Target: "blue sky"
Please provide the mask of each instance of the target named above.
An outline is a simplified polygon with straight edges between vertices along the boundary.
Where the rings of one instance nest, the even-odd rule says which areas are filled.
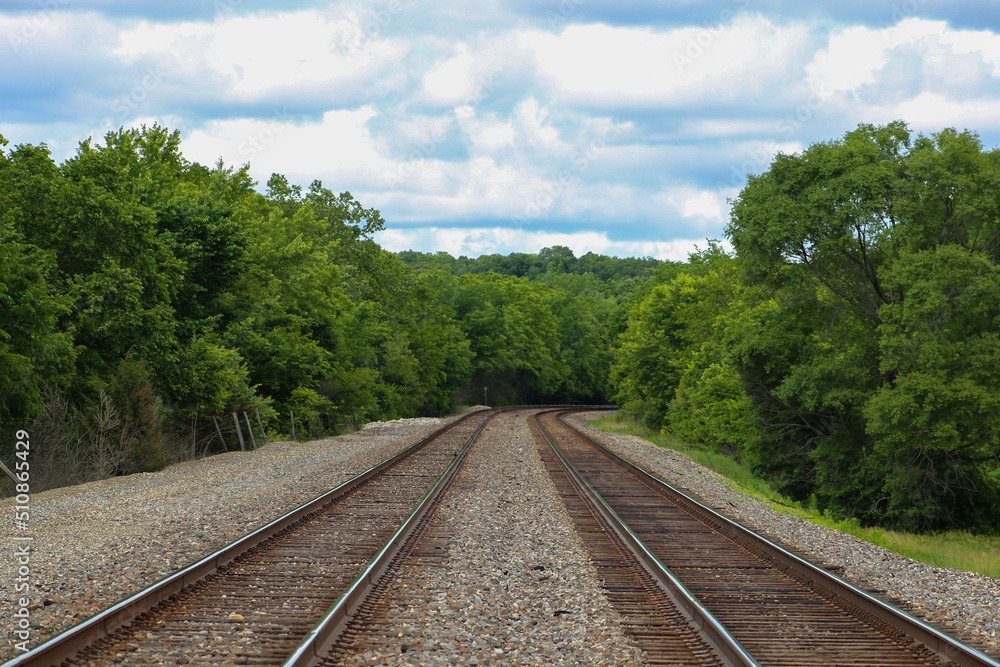
[[[435,0],[362,0],[352,3],[248,0],[7,0],[0,9],[0,132],[13,144],[45,142],[59,161],[73,154],[81,140],[118,127],[157,123],[183,132],[182,152],[191,161],[249,166],[261,184],[275,171],[304,186],[316,179],[382,211],[387,226],[377,239],[389,250],[447,251],[454,255],[530,252],[559,243],[584,253],[681,259],[708,238],[721,238],[729,213],[727,199],[736,196],[748,172],[761,173],[777,152],[798,152],[810,144],[839,137],[859,124],[904,120],[918,133],[950,127],[976,130],[989,149],[1000,142],[1000,2],[913,0],[817,3],[770,0],[641,2],[637,0],[485,0],[476,3]]]

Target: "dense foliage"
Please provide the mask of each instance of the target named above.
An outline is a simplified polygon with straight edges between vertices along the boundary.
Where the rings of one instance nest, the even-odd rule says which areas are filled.
[[[976,134],[951,130],[914,138],[902,122],[880,127],[863,125],[840,140],[814,145],[799,155],[779,155],[765,174],[751,177],[735,202],[728,231],[735,257],[714,247],[695,256],[679,277],[655,285],[633,310],[612,370],[620,402],[651,424],[706,447],[732,452],[778,482],[784,491],[840,515],[919,531],[956,526],[995,531],[1000,527],[1000,278],[997,265],[1000,248],[1000,152],[984,150]]]
[[[467,259],[404,253],[402,259],[378,246],[372,236],[384,226],[380,213],[315,181],[306,189],[274,174],[260,192],[245,168],[205,167],[182,157],[179,133],[157,126],[109,133],[103,143],[83,142],[73,157],[56,165],[46,146],[21,145],[0,150],[0,432],[28,427],[33,436],[33,488],[156,468],[171,460],[236,447],[234,413],[259,416],[266,427],[288,435],[294,412],[299,432],[337,429],[366,420],[447,413],[460,404],[489,403],[607,401],[611,337],[605,325],[623,295],[660,263],[653,260],[620,260],[591,255],[578,259],[566,248],[547,248],[537,255]],[[11,438],[5,438],[0,453],[9,462]]]
[[[446,253],[386,252],[372,238],[385,225],[379,212],[316,181],[306,189],[273,174],[261,193],[244,168],[206,167],[183,159],[179,134],[157,127],[111,132],[102,144],[82,143],[74,157],[55,165],[45,145],[0,150],[0,431],[29,427],[35,447],[32,479],[51,485],[157,468],[167,462],[235,446],[232,412],[258,414],[266,427],[288,435],[293,411],[300,432],[331,431],[371,419],[444,414],[464,404],[617,403],[647,424],[700,447],[736,456],[789,494],[836,515],[918,531],[954,527],[1000,531],[1000,151],[984,149],[976,134],[951,130],[916,137],[899,121],[882,127],[867,126],[794,155],[779,155],[766,173],[751,178],[734,203],[727,233],[734,253],[714,241],[682,263],[574,254],[562,246],[505,256],[453,257]]]

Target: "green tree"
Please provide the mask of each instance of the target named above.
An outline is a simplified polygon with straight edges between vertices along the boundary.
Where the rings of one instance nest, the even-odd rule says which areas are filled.
[[[795,496],[813,495],[835,512],[922,530],[958,525],[983,527],[996,505],[996,427],[988,417],[995,379],[981,369],[993,363],[993,284],[1000,224],[995,193],[1000,171],[1000,153],[984,150],[975,134],[950,130],[913,139],[903,122],[879,127],[863,125],[838,140],[812,146],[797,156],[778,155],[768,172],[750,179],[734,205],[728,233],[738,254],[744,280],[762,285],[760,298],[734,328],[732,356],[766,433],[751,451],[757,468],[770,472]]]
[[[43,387],[65,388],[70,382],[76,352],[72,345],[72,336],[58,327],[58,320],[68,312],[68,300],[57,292],[50,281],[54,271],[50,255],[26,243],[0,211],[0,430],[24,426],[28,418],[42,413]]]
[[[456,316],[470,344],[473,355],[471,391],[474,397],[479,387],[488,386],[495,403],[527,402],[555,395],[565,380],[566,367],[559,358],[559,338],[556,318],[540,292],[528,280],[491,274],[469,274],[460,278],[454,301]]]
[[[876,443],[866,462],[879,471],[883,482],[880,501],[887,518],[909,528],[926,529],[946,523],[989,528],[1000,505],[1000,490],[989,481],[1000,468],[1000,270],[988,257],[958,245],[952,244],[901,256],[886,275],[886,283],[899,291],[906,290],[905,302],[885,307],[880,331],[881,371],[893,380],[882,385],[864,408],[868,430]]]

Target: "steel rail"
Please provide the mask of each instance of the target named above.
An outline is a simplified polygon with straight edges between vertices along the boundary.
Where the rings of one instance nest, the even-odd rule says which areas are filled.
[[[501,409],[496,411],[474,431],[452,462],[423,497],[410,515],[343,593],[325,613],[283,663],[281,667],[310,667],[322,660],[353,619],[358,609],[376,586],[384,573],[417,529],[423,519],[431,513],[440,497],[445,493],[464,462],[473,444],[483,429]]]
[[[564,415],[576,410],[567,410],[556,416],[560,422],[627,468],[647,478],[657,485],[683,500],[700,519],[723,534],[748,541],[765,554],[788,567],[831,595],[841,598],[861,610],[908,635],[944,660],[965,667],[1000,667],[999,661],[890,603],[875,596],[821,567],[784,548],[692,498],[633,462],[609,449],[564,420]]]
[[[171,596],[192,585],[301,519],[319,510],[358,487],[407,456],[421,448],[434,438],[484,411],[477,411],[468,414],[425,436],[415,443],[350,479],[264,525],[249,532],[227,545],[90,617],[43,642],[29,651],[3,663],[0,667],[52,667],[114,631]]]
[[[541,412],[534,415],[535,423],[578,493],[602,516],[634,554],[637,559],[656,581],[686,618],[688,622],[717,654],[730,665],[748,667],[760,667],[758,663],[740,643],[688,589],[649,549],[584,477],[553,440],[538,419]],[[548,412],[563,412],[556,410]]]

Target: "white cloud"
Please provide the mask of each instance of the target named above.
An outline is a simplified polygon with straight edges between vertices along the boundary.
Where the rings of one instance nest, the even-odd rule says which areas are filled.
[[[103,50],[103,45],[114,38],[118,28],[114,23],[94,12],[71,13],[57,10],[8,15],[0,10],[0,53],[4,53],[4,59],[11,55],[15,58],[19,56],[36,57],[66,50],[71,51],[85,46],[89,48],[82,52],[88,54],[94,50]]]
[[[548,109],[543,107],[534,97],[529,97],[518,104],[513,113],[513,121],[524,142],[533,148],[538,149],[562,152],[565,148],[565,144],[560,138],[558,130],[546,122],[549,115]]]
[[[0,13],[0,35],[27,41],[0,45],[6,54],[0,74],[2,131],[13,143],[45,141],[62,160],[89,131],[155,122],[184,131],[184,155],[203,163],[250,164],[259,182],[278,171],[303,186],[318,178],[333,189],[350,189],[365,205],[380,208],[389,224],[434,224],[433,231],[394,231],[385,238],[447,244],[470,255],[474,248],[534,250],[557,243],[587,251],[683,257],[695,237],[718,236],[729,214],[725,197],[738,193],[747,173],[765,172],[777,151],[793,153],[814,142],[837,138],[860,122],[882,123],[901,118],[925,133],[950,125],[980,130],[989,146],[1000,131],[1000,37],[995,29],[959,30],[945,22],[911,18],[884,28],[747,13],[710,28],[699,25],[613,25],[583,22],[597,7],[572,15],[557,32],[524,26],[539,25],[502,0],[477,5],[398,3],[394,14],[385,0],[363,0],[298,10],[232,11],[205,21],[154,22],[83,12]],[[575,228],[612,229],[660,240],[625,245],[600,232],[571,233]],[[452,225],[477,225],[479,230],[453,229]]]
[[[894,51],[904,47],[908,47],[906,66],[913,74],[943,82],[969,74],[969,68],[960,66],[955,56],[972,55],[977,60],[988,65],[994,76],[1000,76],[1000,35],[987,31],[954,30],[946,22],[911,18],[890,27],[878,28],[855,26],[844,29],[831,35],[825,48],[817,52],[806,68],[806,83],[811,89],[829,94],[851,92],[878,83]]]
[[[167,62],[175,76],[195,81],[206,75],[223,87],[211,92],[246,101],[294,88],[300,91],[329,87],[352,88],[386,74],[405,54],[408,47],[401,41],[366,33],[364,26],[353,13],[330,17],[314,9],[291,12],[270,12],[238,17],[220,17],[212,24],[200,22],[156,23],[145,21],[122,31],[114,54],[127,63],[149,58]]]
[[[728,209],[724,197],[715,192],[701,191],[685,197],[680,204],[680,211],[684,218],[711,221],[716,223],[724,222],[726,213]]]
[[[666,30],[646,28],[608,26],[603,24],[571,25],[558,35],[537,31],[525,31],[520,36],[522,44],[533,52],[542,78],[561,97],[607,106],[644,105],[672,107],[697,101],[731,99],[768,87],[770,83],[787,78],[809,42],[810,32],[808,26],[796,24],[778,25],[760,16],[741,16],[716,28],[689,27]]]
[[[974,54],[990,65],[994,76],[1000,77],[1000,35],[993,31],[945,30],[939,37],[941,42],[949,46],[958,54]]]
[[[925,91],[914,97],[899,102],[872,106],[868,111],[871,121],[878,123],[886,123],[899,119],[905,120],[911,129],[924,132],[937,132],[947,127],[954,127],[960,130],[967,129],[979,132],[997,131],[1000,127],[1000,119],[995,112],[1000,105],[1000,99],[990,98],[975,100],[955,100],[935,92]]]
[[[286,174],[293,182],[310,182],[316,177],[331,183],[355,184],[376,181],[383,170],[391,166],[377,151],[366,124],[377,112],[372,106],[365,106],[358,109],[327,112],[320,121],[297,124],[280,109],[276,109],[271,119],[235,119],[214,121],[187,133],[182,147],[187,158],[212,165],[220,156],[228,165],[240,165],[250,162],[254,177],[264,181],[274,172]]]
[[[422,83],[423,91],[429,101],[439,103],[457,105],[465,98],[471,95],[474,89],[473,68],[473,58],[467,51],[464,45],[459,45],[459,53],[439,63],[424,75]]]
[[[463,255],[473,257],[485,254],[536,253],[542,248],[560,245],[568,247],[579,257],[589,252],[611,256],[628,257],[651,257],[663,260],[683,261],[698,247],[704,248],[707,244],[704,239],[676,239],[669,241],[612,241],[605,232],[585,231],[574,233],[559,233],[514,229],[505,227],[471,228],[426,227],[417,229],[386,229],[376,234],[376,240],[389,251],[417,250],[423,252],[444,251],[456,257]]]
[[[462,107],[456,112],[462,131],[468,138],[472,152],[476,154],[492,154],[506,147],[513,145],[517,134],[512,122],[500,118],[494,113],[477,114],[472,107]]]

